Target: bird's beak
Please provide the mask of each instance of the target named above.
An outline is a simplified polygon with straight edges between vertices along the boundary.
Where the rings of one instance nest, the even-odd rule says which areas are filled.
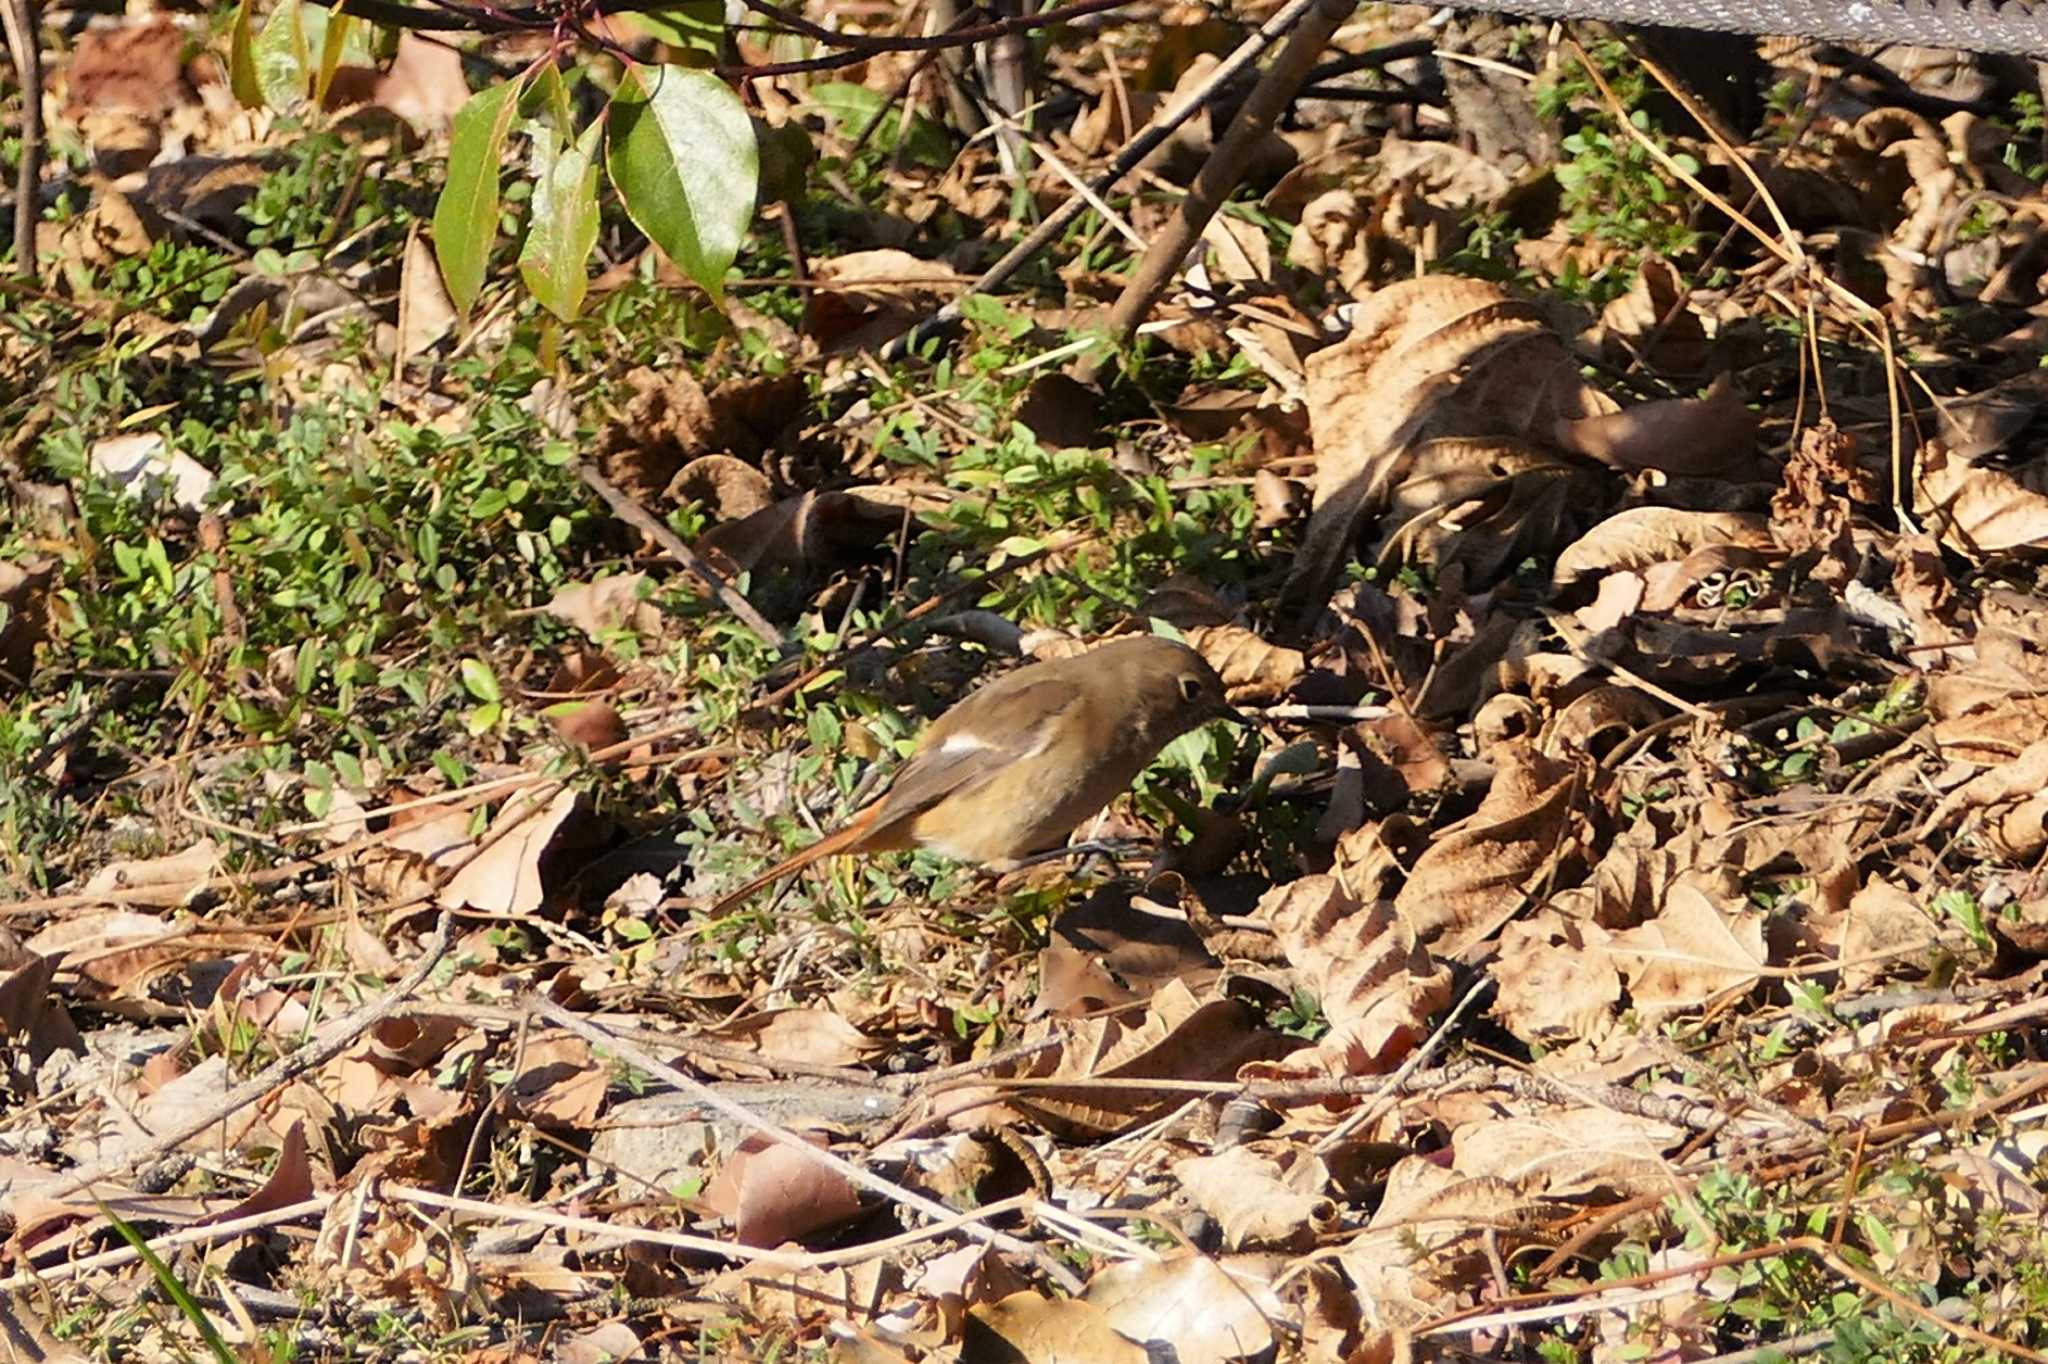
[[[1211,708],[1209,718],[1223,720],[1230,723],[1241,725],[1250,725],[1249,718],[1226,702],[1218,701]]]

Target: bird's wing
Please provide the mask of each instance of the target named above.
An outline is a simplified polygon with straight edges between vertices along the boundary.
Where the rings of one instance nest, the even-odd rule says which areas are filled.
[[[984,783],[1010,764],[1042,750],[1054,734],[1056,718],[1078,702],[1078,691],[1069,683],[1056,679],[1033,680],[1020,687],[1006,687],[999,683],[983,689],[942,718],[928,731],[916,753],[904,764],[877,806],[875,830],[921,815],[946,797]],[[1036,722],[1019,726],[1013,717],[1032,716]],[[993,723],[999,716],[1008,722]]]

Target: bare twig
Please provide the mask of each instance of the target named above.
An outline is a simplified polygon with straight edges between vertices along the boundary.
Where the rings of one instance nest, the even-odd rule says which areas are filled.
[[[600,1028],[548,1000],[536,996],[532,1006],[539,1016],[618,1056],[650,1074],[659,1075],[685,1093],[746,1128],[794,1150],[837,1173],[855,1185],[938,1219],[954,1218],[957,1210],[885,1179],[766,1120],[644,1048]],[[1043,1248],[975,1223],[964,1223],[959,1229],[972,1239],[1033,1260],[1060,1288],[1077,1295],[1083,1286],[1073,1272],[1050,1257]]]
[[[1157,115],[1154,121],[1128,142],[1111,166],[1089,183],[1095,193],[1102,196],[1150,156],[1175,130],[1205,107],[1221,100],[1266,50],[1295,28],[1314,7],[1332,0],[1291,0],[1212,70],[1207,79]],[[999,288],[1057,238],[1088,208],[1088,201],[1078,196],[1068,200],[968,287],[962,298]],[[900,359],[959,320],[961,299],[954,299],[922,323],[890,342],[881,354],[884,360]],[[1382,54],[1396,53],[1397,48],[1387,48]]]
[[[41,173],[44,145],[42,113],[42,77],[35,0],[0,0],[0,13],[23,101],[14,219],[14,273],[29,281],[37,278],[36,229],[41,207]]]
[[[606,501],[616,516],[644,534],[701,581],[743,623],[772,648],[781,648],[785,642],[782,633],[667,525],[587,463],[577,463],[577,475]]]
[[[1315,0],[1272,65],[1266,69],[1230,126],[1196,176],[1170,224],[1154,238],[1110,312],[1107,326],[1120,344],[1126,342],[1171,281],[1217,211],[1239,185],[1258,145],[1272,134],[1279,119],[1298,92],[1339,26],[1356,8],[1357,0]],[[1080,367],[1083,380],[1091,379],[1108,357],[1099,352]]]
[[[251,1231],[292,1222],[324,1212],[336,1195],[323,1192],[301,1202],[228,1221],[191,1226],[150,1239],[145,1243],[153,1253],[196,1244],[210,1245],[233,1239]],[[96,1270],[117,1268],[143,1258],[141,1251],[131,1246],[124,1246],[51,1266],[48,1270],[27,1269],[0,1280],[0,1293],[10,1293],[71,1280]]]

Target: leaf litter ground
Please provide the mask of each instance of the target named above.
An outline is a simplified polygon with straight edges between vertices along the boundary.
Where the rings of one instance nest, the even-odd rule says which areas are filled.
[[[815,144],[785,237],[764,217],[720,318],[618,218],[601,224],[593,307],[565,328],[494,276],[464,331],[419,242],[463,71],[409,37],[388,71],[358,71],[319,130],[237,109],[171,18],[89,26],[59,62],[73,174],[43,232],[43,287],[8,294],[10,522],[0,543],[0,810],[7,1104],[0,1117],[1,1322],[49,1358],[197,1356],[203,1319],[236,1357],[1034,1359],[1751,1359],[1760,1344],[1843,1359],[2043,1358],[2041,959],[2048,953],[2048,634],[2034,552],[2048,536],[2040,412],[2040,97],[2004,68],[1908,52],[1830,64],[1791,44],[1745,49],[1757,110],[1701,109],[1689,64],[1470,20],[1355,98],[1318,85],[1099,392],[1063,374],[1216,135],[1205,114],[1013,295],[970,302],[958,345],[898,367],[871,358],[1057,201],[1206,61],[1219,36],[1174,10],[1046,46],[1063,89],[1020,190],[986,142],[959,150],[921,102],[858,140],[914,58],[757,83],[762,115]],[[1089,834],[1162,848],[1118,877],[1057,864],[991,885],[922,855],[836,865],[715,922],[692,906],[854,810],[927,719],[1006,661],[1161,627],[1202,649],[1256,725],[1186,738]],[[1413,36],[1398,9],[1343,30],[1347,53]]]

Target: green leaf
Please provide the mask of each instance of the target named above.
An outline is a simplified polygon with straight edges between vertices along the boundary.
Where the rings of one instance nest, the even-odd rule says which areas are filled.
[[[629,65],[610,107],[607,152],[609,173],[633,222],[722,308],[723,277],[734,260],[754,210],[759,161],[751,121],[736,95],[711,73],[673,66]]]
[[[534,188],[527,236],[518,260],[522,277],[537,300],[565,322],[574,321],[582,307],[588,283],[587,265],[600,228],[597,192],[599,124],[594,123],[572,144],[566,145],[552,127],[539,126],[534,137]]]
[[[273,11],[251,48],[254,75],[262,94],[262,102],[278,112],[287,111],[306,98],[309,79],[309,51],[306,16],[299,0],[284,0]],[[320,26],[324,37],[325,11],[316,9],[314,22]]]
[[[705,52],[715,58],[722,54],[724,29],[724,6],[721,0],[673,0],[667,3],[641,10],[614,12],[614,17],[623,17],[649,35],[666,44],[688,50]]]
[[[236,1364],[236,1358],[196,1300],[139,1232],[94,1195],[95,1203],[117,1233],[137,1252],[167,1297],[197,1332],[218,1364]]]
[[[264,102],[264,91],[258,76],[253,50],[253,21],[251,10],[254,0],[243,0],[235,9],[231,27],[230,56],[230,89],[239,103],[248,108],[260,107]]]
[[[447,178],[436,206],[433,225],[436,255],[451,297],[459,311],[467,313],[481,289],[498,226],[500,161],[524,79],[523,75],[476,93],[468,100],[453,120]]]
[[[479,701],[496,702],[501,699],[501,692],[495,675],[489,667],[478,659],[466,658],[461,661],[460,672],[465,689]]]
[[[943,166],[951,162],[954,152],[953,143],[938,125],[920,116],[912,116],[906,128],[903,109],[890,107],[888,97],[882,92],[847,82],[827,82],[812,86],[807,98],[833,121],[835,131],[846,137],[858,137],[877,117],[882,120],[870,136],[870,143],[881,151],[893,150],[900,138],[905,141],[904,152],[916,161]]]
[[[315,104],[323,107],[336,70],[342,62],[356,21],[353,15],[337,11],[330,15],[321,46],[321,52],[314,84],[313,99]]]

